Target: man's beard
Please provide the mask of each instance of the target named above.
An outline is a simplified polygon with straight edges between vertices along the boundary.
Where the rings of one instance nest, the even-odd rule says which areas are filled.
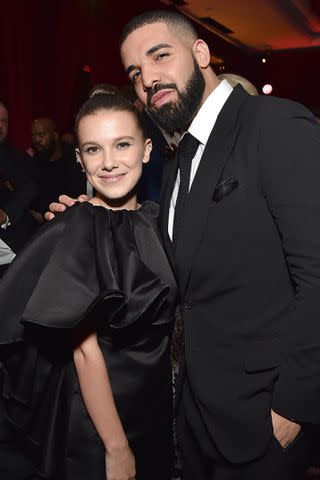
[[[185,130],[191,122],[196,114],[201,103],[205,87],[205,82],[199,66],[194,59],[194,70],[185,87],[183,92],[179,91],[175,83],[165,84],[156,84],[154,88],[149,91],[147,100],[148,110],[152,119],[162,128],[167,131],[172,132],[179,130]],[[178,96],[178,100],[175,102],[170,102],[166,103],[157,109],[154,109],[151,104],[152,96],[162,89],[176,89]]]
[[[51,157],[55,151],[56,146],[54,142],[50,142],[49,145],[44,146],[38,145],[40,146],[35,146],[35,149],[38,156],[42,161],[49,161]]]

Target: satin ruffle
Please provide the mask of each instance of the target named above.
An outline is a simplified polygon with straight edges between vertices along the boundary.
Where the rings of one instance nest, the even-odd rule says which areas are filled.
[[[71,334],[79,325],[93,323],[106,334],[112,330],[125,331],[127,327],[133,328],[141,320],[153,323],[168,323],[173,316],[172,307],[173,302],[168,302],[169,288],[154,271],[169,270],[166,258],[152,224],[157,214],[156,205],[149,203],[140,211],[112,211],[86,203],[74,207],[51,223],[45,226],[37,237],[13,263],[0,285],[1,325],[0,330],[0,351],[3,357],[3,394],[6,414],[11,422],[25,433],[34,446],[42,474],[50,476],[64,451],[64,440],[67,434],[72,385],[69,381],[73,367],[72,362]],[[144,263],[144,258],[155,267],[153,271]],[[168,283],[172,285],[172,278],[168,278]]]

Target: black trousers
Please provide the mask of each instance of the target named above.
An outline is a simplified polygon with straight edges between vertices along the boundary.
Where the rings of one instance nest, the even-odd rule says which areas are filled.
[[[275,437],[271,442],[264,456],[251,462],[240,464],[233,464],[227,461],[209,438],[207,443],[205,438],[208,434],[200,416],[196,419],[191,428],[186,415],[184,404],[185,400],[188,405],[188,414],[189,414],[192,394],[189,389],[184,386],[183,399],[180,405],[177,420],[177,432],[183,464],[184,480],[303,480],[308,466],[310,454],[310,444],[307,433],[303,430],[290,446],[284,450]]]

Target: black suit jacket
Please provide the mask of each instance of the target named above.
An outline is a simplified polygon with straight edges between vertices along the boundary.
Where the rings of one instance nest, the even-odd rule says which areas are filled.
[[[29,164],[29,158],[21,152],[3,143],[0,147],[0,208],[5,211],[10,221],[10,225],[5,229],[0,228],[0,238],[16,253],[20,250],[35,231],[36,227],[35,221],[29,212],[30,205],[37,193],[36,185],[31,173],[31,163]],[[7,181],[10,186],[9,190],[6,185]]]
[[[186,374],[197,408],[186,412],[191,425],[196,414],[200,417],[217,446],[230,461],[241,462],[255,458],[265,451],[272,436],[271,408],[283,416],[302,422],[320,422],[320,129],[311,113],[300,104],[280,99],[248,95],[239,85],[227,100],[210,135],[188,198],[188,202],[174,258],[167,232],[169,204],[177,172],[176,160],[166,165],[160,216],[161,227],[166,249],[174,268],[179,286],[184,317]]]

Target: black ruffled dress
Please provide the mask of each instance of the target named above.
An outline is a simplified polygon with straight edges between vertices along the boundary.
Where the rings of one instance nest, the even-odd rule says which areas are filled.
[[[84,405],[73,360],[71,337],[75,329],[94,325],[107,366],[117,409],[136,460],[137,480],[169,480],[171,475],[173,453],[172,440],[172,407],[171,374],[169,352],[176,291],[175,282],[156,230],[157,205],[147,201],[138,211],[112,211],[86,203],[73,207],[45,226],[32,242],[13,263],[0,285],[0,350],[2,385],[2,422],[7,422],[16,437],[11,458],[18,458],[12,465],[0,465],[1,479],[10,480],[22,479],[14,471],[21,451],[26,452],[34,467],[35,476],[25,477],[61,480],[105,480],[105,450]]]

